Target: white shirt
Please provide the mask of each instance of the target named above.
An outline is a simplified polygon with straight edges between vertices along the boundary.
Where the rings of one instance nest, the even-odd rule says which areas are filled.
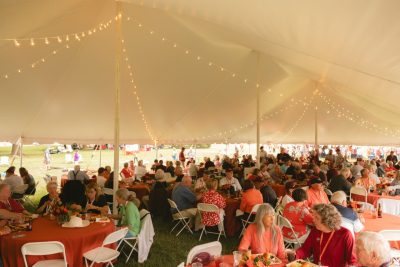
[[[10,186],[11,192],[14,192],[14,189],[18,186],[20,186],[24,184],[23,179],[19,176],[14,174],[14,175],[9,176],[5,178],[4,183],[8,184]]]
[[[135,169],[135,175],[137,179],[141,179],[147,172],[146,168],[143,166],[137,166]]]
[[[377,183],[375,184],[380,184],[381,182],[378,176],[374,173],[370,172],[369,175],[369,177],[375,181]]]
[[[356,165],[354,165],[351,169],[352,176],[358,178],[356,177],[361,177],[361,171],[363,168],[364,167],[358,164]]]
[[[82,182],[86,181],[84,180],[88,180],[90,179],[88,175],[85,172],[81,171],[75,172],[74,170],[70,170],[72,171],[69,171],[68,176],[68,180],[78,180]]]
[[[197,176],[197,168],[195,164],[191,163],[189,166],[188,173],[189,171],[189,176]]]
[[[107,179],[106,178],[102,176],[98,176],[97,179],[97,183],[100,187],[104,187],[104,185]]]
[[[227,184],[231,185],[235,188],[235,192],[236,191],[242,190],[242,188],[237,178],[233,177],[229,180],[225,177],[220,180],[220,185],[221,187]]]

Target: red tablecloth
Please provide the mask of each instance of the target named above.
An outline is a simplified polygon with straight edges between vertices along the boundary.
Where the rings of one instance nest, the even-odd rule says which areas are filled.
[[[365,225],[364,223],[365,228],[362,230],[367,231],[369,231],[378,232],[382,230],[396,230],[400,229],[400,217],[398,216],[393,215],[389,214],[384,214],[383,213],[382,218],[373,218],[371,213],[365,213],[363,214],[365,221]],[[400,241],[396,241],[394,242],[390,242],[391,247],[398,249],[400,249]]]
[[[381,198],[391,199],[395,199],[400,200],[400,197],[398,196],[389,196],[385,195],[385,196],[374,193],[369,193],[367,196],[367,202],[375,206],[376,208],[377,204],[377,201]],[[352,194],[352,199],[356,201],[364,201],[364,197],[360,195]]]
[[[80,228],[64,228],[58,225],[57,220],[50,220],[47,218],[38,218],[33,221],[33,230],[29,232],[19,232],[0,237],[0,248],[4,266],[7,267],[11,267],[24,266],[23,258],[21,252],[22,245],[29,242],[54,241],[58,241],[64,244],[66,252],[67,261],[69,266],[79,267],[84,266],[83,261],[83,254],[92,249],[100,246],[107,235],[115,230],[115,226],[113,222],[105,223],[91,223],[88,227]],[[31,266],[36,260],[57,258],[57,255],[50,255],[52,256],[40,257],[28,257],[29,263]],[[25,236],[19,237],[17,236],[21,234]]]
[[[149,195],[150,191],[149,185],[145,184],[134,184],[136,185],[127,186],[126,188],[130,191],[132,191],[136,193],[136,197],[141,200],[143,196]]]
[[[282,197],[286,194],[285,190],[285,186],[283,185],[277,184],[273,184],[275,185],[271,185],[272,189],[274,190],[277,195],[277,197],[283,196]]]
[[[240,200],[231,198],[225,198],[226,202],[225,213],[224,223],[225,231],[226,235],[230,237],[235,235],[236,232],[239,231],[241,225],[239,220],[236,217],[236,210],[239,208],[240,204]]]
[[[222,258],[222,262],[227,264],[229,266],[233,266],[233,255],[223,255]],[[210,264],[203,266],[204,267],[217,267],[215,262],[211,262]],[[270,266],[277,267],[284,267],[286,264],[286,262],[284,262],[281,264],[272,265]],[[189,267],[192,265],[190,264],[186,266]]]

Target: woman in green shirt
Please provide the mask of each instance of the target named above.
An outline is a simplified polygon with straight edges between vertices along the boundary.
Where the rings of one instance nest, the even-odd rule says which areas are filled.
[[[116,195],[116,199],[120,207],[118,215],[112,215],[112,218],[119,220],[118,226],[125,226],[129,229],[128,233],[126,237],[133,237],[138,235],[140,230],[140,215],[139,211],[137,207],[133,202],[134,198],[129,191],[125,188],[117,189]]]

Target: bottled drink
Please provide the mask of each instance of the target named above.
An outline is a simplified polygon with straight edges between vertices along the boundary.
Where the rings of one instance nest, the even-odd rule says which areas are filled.
[[[32,231],[32,220],[29,220],[28,223],[27,231]]]
[[[378,211],[377,209],[378,217],[378,218],[382,218],[382,208],[380,202],[378,205]]]

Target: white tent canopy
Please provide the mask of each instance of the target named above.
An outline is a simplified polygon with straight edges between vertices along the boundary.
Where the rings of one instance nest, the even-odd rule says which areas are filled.
[[[318,106],[318,129],[319,143],[397,145],[400,135],[399,107],[400,85],[400,2],[396,0],[373,0],[335,1],[305,0],[301,1],[237,0],[202,1],[184,0],[131,0],[122,2],[122,27],[125,50],[121,67],[121,143],[153,143],[156,138],[162,143],[256,142],[256,90],[259,83],[261,95],[261,143],[314,143],[315,106]],[[113,141],[115,58],[115,27],[116,3],[111,0],[26,1],[18,0],[2,0],[0,5],[0,96],[2,100],[0,118],[2,125],[0,140],[15,141],[22,135],[24,142],[53,142],[104,143]],[[144,126],[141,109],[149,130]]]

